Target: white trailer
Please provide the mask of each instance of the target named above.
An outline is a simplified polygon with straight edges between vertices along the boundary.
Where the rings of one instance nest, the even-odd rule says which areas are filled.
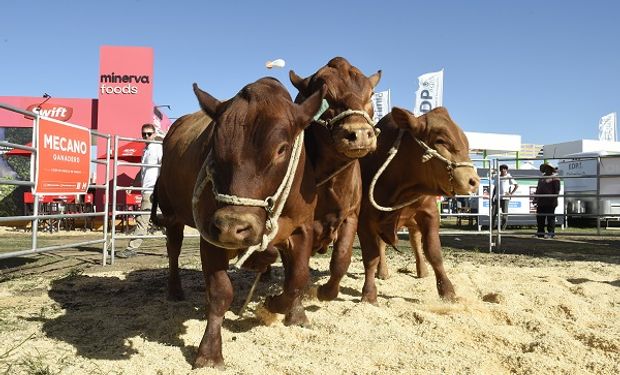
[[[566,196],[567,212],[570,216],[591,215],[601,214],[603,219],[607,217],[620,217],[620,155],[608,155],[604,152],[588,152],[566,155],[571,157],[558,162],[558,175],[563,178]]]

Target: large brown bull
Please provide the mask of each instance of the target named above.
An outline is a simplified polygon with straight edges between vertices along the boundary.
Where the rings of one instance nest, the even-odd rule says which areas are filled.
[[[252,247],[265,248],[269,242],[280,249],[285,271],[283,291],[280,295],[268,297],[264,305],[270,312],[286,314],[285,324],[302,324],[308,321],[299,299],[309,277],[308,260],[311,254],[313,213],[316,202],[315,178],[303,147],[303,131],[320,107],[325,92],[320,90],[301,104],[294,104],[289,94],[279,81],[272,78],[263,78],[245,87],[230,100],[222,102],[193,85],[202,111],[177,119],[163,141],[163,158],[155,195],[164,216],[170,269],[169,284],[169,297],[176,300],[183,299],[178,263],[185,225],[196,227],[201,234],[200,249],[203,270],[207,287],[207,326],[194,363],[195,367],[223,365],[221,331],[224,315],[232,302],[233,290],[228,274],[229,260],[241,249]],[[292,310],[293,302],[298,308]]]
[[[396,107],[376,125],[381,131],[377,151],[361,160],[364,194],[358,230],[365,270],[365,281],[362,292],[362,300],[375,304],[377,297],[375,276],[381,259],[384,255],[386,243],[396,246],[397,230],[404,225],[410,229],[412,245],[416,248],[418,240],[422,243],[422,248],[435,273],[438,291],[441,297],[451,300],[455,298],[455,292],[443,266],[439,233],[439,219],[435,201],[437,195],[469,194],[476,191],[479,184],[479,178],[469,156],[469,146],[465,134],[451,119],[446,109],[439,107],[417,118],[408,111]],[[423,260],[417,259],[419,266]]]
[[[357,68],[340,56],[332,59],[311,76],[303,79],[291,71],[290,76],[291,82],[300,91],[295,102],[299,102],[326,86],[327,90],[325,100],[329,105],[325,111],[306,131],[306,145],[309,157],[314,167],[317,183],[318,202],[315,213],[313,251],[326,252],[330,243],[334,243],[330,266],[330,278],[326,284],[319,287],[317,295],[320,300],[332,300],[338,295],[340,282],[350,265],[353,243],[357,226],[362,193],[359,163],[357,159],[375,150],[377,139],[374,127],[371,95],[381,76],[381,71],[367,77]]]

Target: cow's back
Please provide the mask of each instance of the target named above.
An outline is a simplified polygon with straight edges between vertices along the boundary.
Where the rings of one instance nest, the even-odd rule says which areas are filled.
[[[209,127],[211,120],[204,112],[200,111],[179,118],[171,127],[163,142],[163,155],[161,169],[157,189],[157,198],[162,211],[167,219],[183,223],[194,227],[194,221],[191,206],[193,191],[198,173],[207,155],[207,147],[210,135]]]

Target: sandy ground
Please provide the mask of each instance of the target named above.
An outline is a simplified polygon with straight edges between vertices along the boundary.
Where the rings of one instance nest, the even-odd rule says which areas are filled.
[[[323,303],[309,297],[304,302],[312,328],[285,327],[280,320],[267,327],[253,313],[266,294],[278,292],[282,271],[278,264],[271,281],[261,282],[244,316],[236,315],[255,276],[249,272],[230,272],[237,293],[223,331],[224,370],[207,369],[191,370],[191,364],[206,325],[204,306],[204,286],[196,243],[187,240],[181,260],[186,301],[174,303],[166,300],[167,263],[161,241],[151,240],[143,245],[141,257],[117,261],[114,266],[101,267],[96,249],[83,249],[0,262],[0,373],[17,374],[439,374],[620,374],[620,249],[608,243],[581,244],[578,251],[570,251],[573,240],[527,242],[517,239],[515,244],[528,251],[487,254],[483,245],[465,244],[457,237],[444,250],[445,266],[460,299],[453,304],[439,300],[433,278],[417,279],[414,265],[408,253],[389,252],[392,278],[378,281],[379,297],[377,306],[359,302],[364,271],[359,256],[354,258],[338,300]],[[312,258],[312,285],[318,285],[327,279],[328,257]]]

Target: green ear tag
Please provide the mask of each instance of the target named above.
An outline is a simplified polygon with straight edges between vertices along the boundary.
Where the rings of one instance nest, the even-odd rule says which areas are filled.
[[[317,121],[321,116],[329,107],[329,105],[326,99],[323,99],[320,108],[313,118],[314,121]]]

